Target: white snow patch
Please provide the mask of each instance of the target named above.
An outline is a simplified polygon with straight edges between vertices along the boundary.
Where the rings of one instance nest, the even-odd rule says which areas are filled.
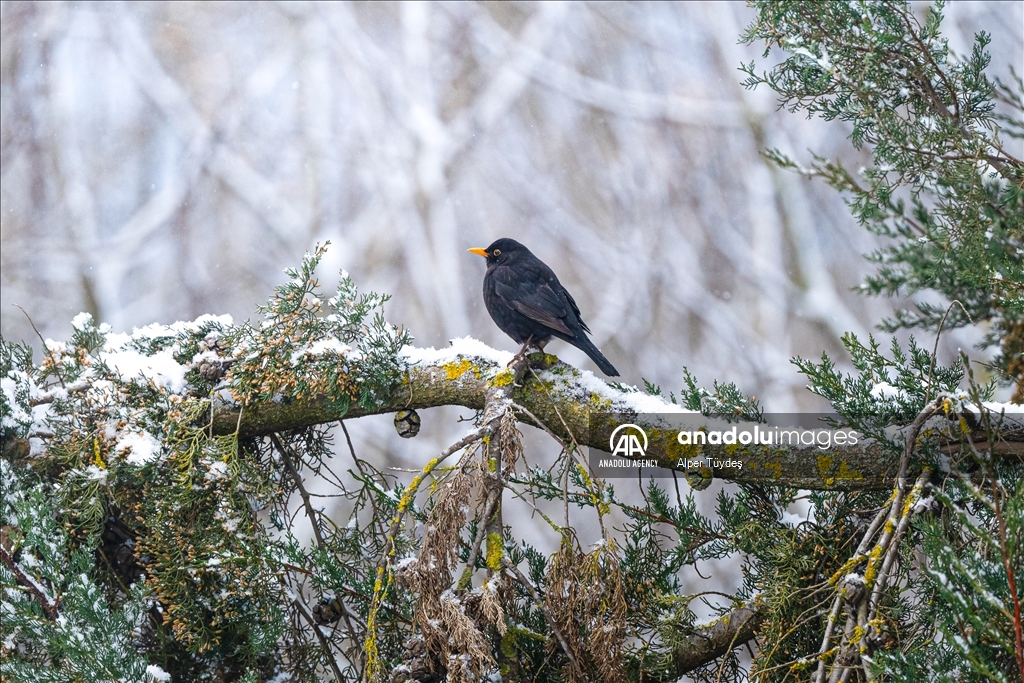
[[[160,444],[149,432],[129,432],[121,437],[114,448],[115,452],[121,452],[130,451],[125,461],[139,467],[157,459],[160,453]]]
[[[18,383],[13,379],[9,377],[3,377],[0,381],[0,390],[2,390],[5,398],[10,409],[10,413],[6,413],[0,417],[4,429],[14,429],[18,427],[20,423],[31,422],[31,415],[19,405],[16,399],[16,394]]]
[[[229,327],[234,323],[230,315],[217,316],[205,314],[190,322],[179,321],[169,325],[152,324],[141,328],[134,328],[131,334],[109,332],[109,326],[100,326],[107,336],[99,357],[125,381],[133,381],[141,377],[178,394],[186,387],[184,376],[188,369],[174,360],[173,354],[177,349],[173,346],[148,356],[130,347],[132,342],[141,342],[174,337],[184,332],[196,332],[209,323]]]
[[[79,330],[83,330],[90,325],[93,319],[92,315],[87,312],[81,312],[72,319],[71,323],[74,329]]]
[[[442,349],[426,348],[420,348],[407,345],[401,349],[398,355],[412,365],[438,365],[454,361],[460,357],[477,357],[497,364],[506,365],[514,358],[512,353],[491,348],[482,342],[471,337],[462,337],[450,340],[450,346]]]
[[[88,480],[105,481],[107,477],[107,470],[101,468],[96,465],[89,465],[84,472],[85,475]]]
[[[30,453],[28,454],[32,457],[41,456],[45,454],[47,450],[46,443],[43,439],[36,437],[29,437]]]
[[[335,338],[326,338],[318,341],[312,344],[306,353],[312,355],[321,355],[327,352],[333,352],[339,355],[348,355],[352,350],[350,346]]]
[[[146,669],[146,675],[153,680],[161,683],[171,680],[171,675],[160,667],[156,665],[148,665]]]
[[[206,476],[207,480],[213,480],[227,478],[229,475],[227,464],[223,461],[217,460],[210,463],[208,472]]]
[[[405,569],[411,566],[416,564],[418,560],[416,557],[405,557],[398,561],[395,566],[395,571],[400,571]]]
[[[940,504],[933,496],[928,496],[916,502],[912,511],[915,514],[919,514],[939,509]]]
[[[192,321],[178,321],[169,325],[152,324],[144,327],[133,329],[132,338],[137,339],[151,339],[175,336],[183,332],[197,332],[203,326],[209,323],[216,323],[225,327],[233,326],[233,318],[228,314],[218,316],[210,314],[205,314]]]
[[[32,432],[49,432],[49,417],[51,408],[51,404],[47,404],[34,405],[31,409],[32,413],[32,424],[31,428]]]
[[[345,357],[357,358],[360,354],[352,349],[349,345],[342,342],[335,337],[318,340],[304,349],[296,351],[292,354],[292,363],[297,364],[306,356],[321,356],[327,353],[333,353]]]
[[[186,387],[185,374],[188,369],[174,361],[172,349],[168,348],[160,351],[150,357],[132,349],[126,349],[103,354],[103,361],[121,377],[122,381],[132,381],[141,377],[167,389],[175,394],[181,391]]]
[[[780,520],[781,523],[791,527],[795,527],[807,521],[805,518],[787,511],[783,511]]]
[[[587,370],[579,370],[579,375],[574,379],[582,389],[601,398],[613,402],[608,411],[617,412],[632,412],[638,414],[677,413],[694,413],[698,412],[685,409],[677,404],[671,403],[660,397],[648,394],[633,387],[628,387],[637,390],[624,392],[611,386]],[[543,378],[557,381],[559,377],[547,371]]]
[[[197,353],[192,359],[192,364],[197,365],[205,361],[219,361],[220,357],[214,350],[207,350]]]
[[[894,387],[890,384],[885,382],[877,382],[870,392],[872,397],[877,400],[892,398],[905,398],[906,396],[905,392],[901,389]]]

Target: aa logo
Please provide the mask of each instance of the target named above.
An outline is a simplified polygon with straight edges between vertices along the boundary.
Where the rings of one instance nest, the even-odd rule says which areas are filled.
[[[609,439],[609,445],[612,455],[634,458],[644,457],[648,444],[648,438],[644,430],[635,424],[624,424],[617,427],[612,433]]]

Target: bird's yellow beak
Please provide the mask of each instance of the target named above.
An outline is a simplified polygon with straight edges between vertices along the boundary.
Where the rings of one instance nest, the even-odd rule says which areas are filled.
[[[469,248],[468,251],[483,257],[486,258],[489,256],[488,252],[482,248]]]

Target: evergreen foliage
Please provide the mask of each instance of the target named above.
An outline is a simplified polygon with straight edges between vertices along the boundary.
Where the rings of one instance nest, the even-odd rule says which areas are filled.
[[[921,300],[884,323],[883,328],[916,327],[932,330],[969,325],[991,325],[985,344],[1002,343],[1001,367],[1018,374],[1024,303],[1024,170],[1020,152],[1024,131],[1024,85],[1011,65],[1015,83],[1007,84],[987,77],[989,35],[977,34],[970,56],[955,57],[940,33],[943,3],[939,0],[925,10],[922,21],[904,1],[864,1],[812,4],[797,2],[753,2],[759,16],[743,35],[744,42],[764,41],[766,57],[779,48],[788,56],[766,73],[758,73],[753,62],[745,66],[747,88],[765,84],[779,94],[780,107],[850,124],[852,145],[871,149],[872,164],[853,172],[839,161],[816,156],[807,168],[775,149],[768,156],[781,165],[824,180],[845,194],[853,216],[867,229],[888,239],[887,245],[868,256],[879,268],[863,285],[864,293],[907,296],[931,289],[957,305],[938,305]]]
[[[935,2],[920,20],[907,3],[886,1],[845,3],[753,2],[759,15],[742,37],[745,42],[765,41],[765,58],[780,48],[786,58],[766,73],[758,73],[753,63],[744,66],[747,87],[768,86],[778,94],[780,107],[850,124],[852,145],[871,150],[872,164],[853,173],[839,161],[816,156],[807,168],[775,149],[767,154],[781,166],[824,180],[845,194],[855,219],[889,243],[868,257],[879,267],[861,288],[865,293],[905,296],[931,289],[947,298],[947,306],[918,301],[881,325],[884,330],[916,326],[937,333],[954,326],[985,325],[989,331],[983,345],[1000,344],[999,375],[982,387],[967,372],[966,355],[950,368],[937,368],[933,355],[911,339],[906,352],[894,341],[887,359],[873,338],[866,344],[849,334],[842,340],[858,373],[844,376],[826,355],[818,364],[798,359],[793,362],[810,378],[810,390],[826,398],[846,422],[898,452],[909,434],[891,432],[891,424],[907,424],[938,396],[950,396],[943,409],[962,423],[989,419],[982,407],[999,382],[1016,382],[1015,400],[1024,399],[1021,333],[1024,314],[1024,166],[1017,151],[1024,136],[1024,86],[1015,70],[1010,86],[986,76],[988,34],[977,34],[970,56],[956,57],[940,34],[943,2]],[[889,680],[1014,680],[1024,675],[1019,596],[1013,586],[1022,566],[1018,537],[1021,461],[998,462],[989,454],[972,446],[951,463],[926,439],[914,457],[931,462],[943,476],[916,504],[919,514],[899,556],[918,559],[900,563],[890,581],[903,590],[885,598],[872,634],[855,631],[845,639],[859,647],[859,657],[843,662],[844,651],[819,653],[837,664],[864,663],[871,676]],[[884,502],[867,498],[859,511],[850,507],[839,519],[851,531],[862,525],[867,510]],[[808,670],[813,662],[798,658],[794,667]],[[780,616],[780,631],[798,615]],[[820,511],[842,507],[834,497]],[[770,656],[757,664],[762,672],[772,665]],[[869,557],[863,579],[868,579],[873,559]],[[833,586],[842,579],[840,571],[829,581]],[[837,665],[828,681],[843,672]]]
[[[68,342],[48,342],[38,364],[27,346],[0,340],[3,499],[0,578],[4,593],[0,670],[5,679],[33,681],[478,681],[666,681],[919,680],[1015,680],[1024,674],[1020,608],[1022,460],[992,456],[991,445],[1009,434],[989,402],[1000,378],[979,383],[966,356],[943,368],[925,346],[843,338],[854,371],[844,373],[831,358],[793,360],[814,393],[832,403],[838,425],[854,427],[903,460],[891,491],[798,491],[784,486],[739,485],[718,491],[715,515],[701,514],[698,503],[707,482],[604,480],[593,477],[579,444],[551,431],[552,454],[525,453],[515,421],[540,422],[513,399],[531,367],[522,359],[487,379],[487,397],[468,434],[412,474],[382,471],[355,452],[344,422],[245,435],[214,430],[216,406],[235,405],[240,414],[320,400],[333,416],[375,410],[408,391],[413,368],[404,350],[412,336],[384,320],[385,295],[361,294],[345,273],[334,297],[322,296],[314,272],[324,252],[318,245],[249,324],[213,317],[119,334],[81,315]],[[893,240],[872,258],[881,265],[865,291],[884,294],[935,289],[961,306],[918,306],[886,324],[934,329],[989,321],[1002,346],[1004,366],[1013,370],[1008,342],[1021,319],[1021,165],[1003,145],[1021,134],[1020,122],[998,106],[1020,106],[1020,94],[987,79],[984,35],[969,58],[954,60],[940,36],[940,5],[921,23],[904,3],[764,3],[745,37],[790,52],[783,64],[747,82],[774,87],[786,107],[852,123],[852,143],[870,147],[876,163],[858,175],[820,157],[809,170],[850,195],[851,209],[866,227]],[[706,389],[687,371],[672,404],[731,420],[761,421],[764,409],[729,382]],[[734,594],[685,593],[682,575],[723,559],[740,563],[743,582]],[[503,502],[514,497],[536,513],[555,552],[502,514]],[[480,370],[466,360],[433,368],[450,382]],[[329,483],[334,514],[307,483]],[[586,389],[578,410],[601,408],[600,397]],[[788,509],[799,502],[811,508],[807,519],[794,523]],[[698,624],[697,605],[722,618]]]

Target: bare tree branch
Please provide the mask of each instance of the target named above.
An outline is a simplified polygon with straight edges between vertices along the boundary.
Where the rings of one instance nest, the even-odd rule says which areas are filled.
[[[767,604],[758,597],[746,604],[696,629],[681,643],[676,646],[672,654],[672,666],[662,680],[674,680],[701,665],[720,657],[736,647],[753,639],[767,611]]]

